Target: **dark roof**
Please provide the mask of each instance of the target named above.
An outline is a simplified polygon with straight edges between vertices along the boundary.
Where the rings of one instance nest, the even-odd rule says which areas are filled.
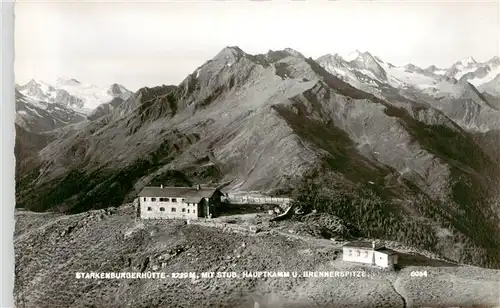
[[[348,247],[365,248],[372,248],[372,242],[366,241],[356,241],[354,242],[349,242],[343,245],[343,246]]]
[[[383,247],[375,249],[377,252],[381,252],[386,254],[391,255],[397,254],[397,252],[391,249]]]
[[[170,197],[185,198],[189,202],[199,202],[203,198],[210,198],[217,189],[213,187],[204,187],[202,186],[199,190],[195,187],[144,187],[138,195],[140,197]]]
[[[366,241],[355,241],[353,242],[349,242],[343,245],[344,247],[363,248],[371,249],[372,247],[372,242]],[[396,254],[397,254],[397,252],[382,245],[376,243],[375,247],[375,251],[391,255]]]

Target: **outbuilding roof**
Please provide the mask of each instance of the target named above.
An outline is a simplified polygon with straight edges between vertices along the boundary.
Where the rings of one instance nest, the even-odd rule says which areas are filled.
[[[354,242],[349,242],[343,245],[345,247],[365,248],[372,248],[372,242],[366,241],[352,241]]]
[[[208,198],[212,196],[217,189],[214,187],[201,187],[198,189],[195,187],[154,187],[148,186],[144,187],[138,195],[140,197],[165,197],[184,198],[188,202],[199,202],[203,198]]]
[[[349,242],[343,245],[345,247],[360,248],[369,249],[373,249],[372,242],[366,241],[352,241],[354,242]],[[380,244],[376,244],[374,250],[378,252],[384,253],[390,255],[397,254],[397,252],[384,246]]]
[[[393,250],[388,248],[382,247],[383,248],[374,249],[378,252],[379,252],[389,255],[393,255],[397,254],[397,252]]]

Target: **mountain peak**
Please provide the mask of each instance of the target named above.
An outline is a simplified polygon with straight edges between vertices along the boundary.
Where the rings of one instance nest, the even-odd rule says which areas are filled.
[[[51,89],[52,87],[48,84],[40,80],[38,80],[33,78],[30,80],[25,84],[20,86],[19,89],[22,91],[27,91],[31,95],[38,98],[39,99],[44,99],[46,95],[45,96],[45,92]]]
[[[344,56],[343,57],[345,61],[350,62],[355,60],[361,57],[363,57],[363,53],[357,49],[354,51],[350,52]]]
[[[33,79],[30,79],[24,86],[26,87],[27,86],[40,85],[40,83],[36,80],[32,78]]]
[[[352,54],[350,59],[346,59],[350,64],[352,66],[356,68],[361,70],[365,69],[372,72],[379,80],[384,80],[387,78],[386,73],[378,61],[368,52],[361,52],[357,50]],[[355,55],[357,58],[352,59]]]
[[[108,94],[114,97],[120,96],[120,95],[129,93],[130,91],[128,90],[122,85],[115,83],[113,83],[109,88],[107,92],[107,94]]]
[[[327,54],[322,56],[315,60],[319,63],[328,63],[328,66],[337,67],[345,67],[346,63],[345,64],[346,61],[342,56],[337,53],[333,54]]]
[[[434,72],[439,69],[434,65],[431,65],[425,69],[426,71],[430,72]]]
[[[363,57],[367,57],[374,58],[374,56],[370,53],[367,51],[363,52],[361,52],[361,54]]]
[[[365,52],[360,51],[358,50],[354,50],[356,51],[350,53],[344,57],[344,61],[350,62],[355,61],[363,63],[367,65],[371,65],[373,63],[377,63],[377,66],[379,61],[382,62],[376,57],[375,57],[367,51]]]
[[[500,58],[497,56],[495,56],[486,62],[489,64],[496,65],[500,65]]]
[[[423,69],[418,66],[415,65],[411,63],[408,64],[404,66],[405,71],[410,72],[417,72],[422,73]]]
[[[291,48],[285,48],[284,51],[291,55],[296,57],[305,58],[303,55],[303,54],[296,50]]]
[[[77,85],[82,84],[79,81],[73,78],[68,78],[70,79],[59,77],[58,77],[56,81],[56,84],[59,85]]]
[[[236,56],[236,55],[241,56],[245,54],[245,53],[242,49],[237,46],[227,46],[223,48],[218,54],[226,54],[230,53]]]
[[[230,65],[235,62],[236,62],[246,55],[246,54],[242,49],[237,46],[226,46],[211,60],[213,60],[225,62],[226,64]]]
[[[462,65],[467,66],[474,64],[478,63],[477,62],[473,57],[470,56],[465,59],[464,59],[461,61],[460,62]]]
[[[286,49],[278,50],[269,50],[266,54],[260,55],[250,55],[250,58],[255,62],[263,64],[264,63],[270,63],[279,61],[282,59],[289,57],[292,57],[304,59],[306,58],[299,52],[291,48],[284,48]]]

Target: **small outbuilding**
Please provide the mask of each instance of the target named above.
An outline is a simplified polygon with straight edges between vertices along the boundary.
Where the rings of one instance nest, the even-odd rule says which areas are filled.
[[[359,241],[355,241],[344,244],[343,249],[343,261],[367,264],[378,266],[384,268],[392,268],[398,261],[396,252],[381,245],[376,245],[376,242]]]
[[[398,262],[398,256],[396,251],[383,247],[376,249],[374,253],[374,257],[375,265],[384,268],[393,268]]]

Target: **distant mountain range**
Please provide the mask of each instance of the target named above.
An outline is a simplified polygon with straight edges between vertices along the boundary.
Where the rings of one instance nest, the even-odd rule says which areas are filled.
[[[376,83],[388,84],[396,88],[401,88],[405,89],[412,87],[432,96],[439,97],[439,92],[452,93],[452,89],[446,89],[447,84],[451,83],[456,84],[460,82],[468,82],[477,87],[487,88],[488,95],[499,95],[498,81],[495,85],[494,80],[500,73],[500,59],[495,57],[483,63],[475,61],[472,57],[457,62],[447,69],[438,68],[432,65],[427,68],[423,69],[412,64],[408,64],[402,67],[396,67],[390,63],[382,61],[381,59],[366,52],[357,51],[344,58],[336,54],[323,56],[316,60],[331,73],[347,82],[357,84],[367,84],[373,88],[376,88]]]
[[[27,83],[16,87],[19,92],[29,98],[50,103],[54,103],[75,109],[76,111],[89,113],[100,105],[108,102],[117,97],[124,99],[128,98],[132,93],[122,85],[114,84],[107,88],[101,88],[92,84],[85,84],[75,79],[68,79],[58,78],[54,84],[50,84],[44,81],[32,79]]]
[[[79,122],[85,120],[85,114],[76,111],[63,105],[55,103],[49,103],[31,98],[16,90],[16,123],[27,130],[35,132],[44,132],[63,127],[67,125]]]
[[[28,149],[40,149],[22,157],[18,170],[17,205],[37,211],[52,209],[74,212],[119,205],[134,198],[144,185],[190,185],[197,182],[228,182],[227,190],[235,191],[257,191],[277,195],[293,195],[306,206],[331,213],[355,225],[368,236],[395,240],[434,251],[454,260],[491,267],[500,266],[500,195],[499,176],[500,123],[498,57],[481,64],[470,58],[456,63],[450,69],[440,69],[434,66],[424,69],[411,65],[396,67],[366,52],[357,52],[350,56],[326,55],[315,60],[289,48],[252,56],[237,47],[227,47],[195,70],[178,85],[164,85],[152,88],[143,88],[132,94],[119,88],[84,118],[64,118],[68,124],[43,133],[51,139],[44,143],[33,142],[37,135],[17,141]],[[81,109],[77,99],[56,100],[58,87],[48,88],[37,82],[19,88],[20,93],[29,97],[53,97],[53,102]],[[80,86],[74,80],[60,89]],[[18,114],[23,110],[18,98]],[[32,131],[27,124],[19,128]]]
[[[500,95],[500,58],[496,56],[485,62],[478,62],[472,57],[454,63],[451,67],[444,69],[432,65],[424,69],[409,63],[399,68],[368,53],[357,50],[343,57],[338,54],[328,54],[321,57],[316,60],[326,71],[355,87],[376,95],[381,93],[383,89],[389,87],[399,90],[406,91],[405,95],[412,97],[416,92],[442,111],[446,107],[435,101],[453,97],[464,97],[464,91],[478,91],[484,96],[482,100],[495,109],[500,108],[500,104],[496,98]],[[68,79],[58,78],[53,85],[44,81],[32,79],[27,84],[15,86],[21,95],[32,101],[38,101],[46,105],[54,103],[70,108],[81,114],[85,114],[94,119],[108,113],[120,103],[134,94],[123,86],[116,83],[107,88],[101,88],[95,85],[82,83],[74,78]],[[475,123],[468,123],[471,129],[482,129]],[[300,53],[291,49],[284,51],[303,57]],[[458,122],[462,119],[455,118]],[[468,82],[471,87],[467,87]]]

